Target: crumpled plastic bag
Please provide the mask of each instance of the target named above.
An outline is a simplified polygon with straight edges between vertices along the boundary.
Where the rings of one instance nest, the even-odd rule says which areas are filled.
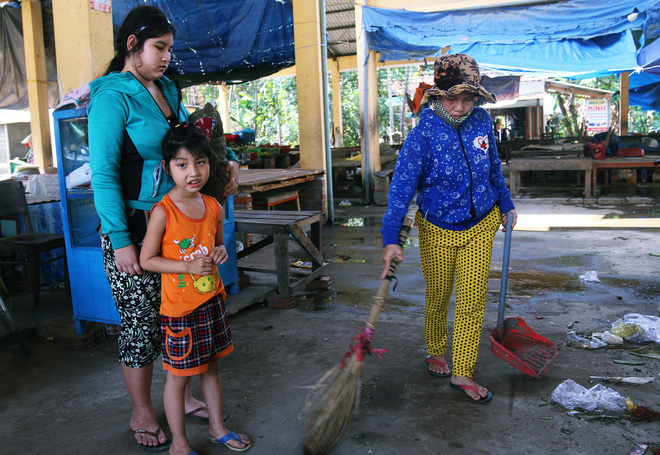
[[[637,342],[651,341],[660,344],[660,317],[637,314],[638,313],[629,313],[622,319],[615,321],[612,325],[611,333],[621,337],[628,341]]]
[[[611,411],[622,411],[626,409],[626,402],[624,397],[614,390],[599,384],[596,385],[589,390],[570,379],[568,379],[557,386],[551,396],[552,400],[556,403],[570,410],[577,408],[583,409],[587,411],[593,411],[596,409],[601,409]]]
[[[598,276],[596,271],[588,271],[578,277],[584,281],[590,281],[601,282]]]

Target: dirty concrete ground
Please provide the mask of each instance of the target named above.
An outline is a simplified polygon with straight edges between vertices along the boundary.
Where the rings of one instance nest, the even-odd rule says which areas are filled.
[[[584,204],[581,200],[551,199],[516,200],[520,217],[533,214],[601,214],[621,219],[621,229],[575,228],[544,231],[514,231],[505,315],[521,315],[534,330],[553,341],[561,352],[548,374],[540,379],[529,377],[490,352],[489,333],[496,326],[504,235],[498,232],[492,264],[485,321],[475,379],[495,395],[489,405],[474,405],[442,379],[428,375],[424,368],[425,348],[423,334],[424,281],[421,272],[416,228],[411,233],[405,261],[398,269],[398,288],[389,294],[374,337],[373,346],[389,350],[381,359],[370,357],[366,360],[359,410],[331,455],[455,454],[629,454],[636,442],[660,442],[659,422],[636,422],[619,413],[620,420],[601,419],[586,421],[567,415],[567,410],[551,402],[552,390],[569,378],[588,388],[598,383],[589,376],[656,376],[656,381],[644,385],[604,384],[640,404],[660,410],[660,360],[635,356],[622,349],[585,350],[568,344],[566,334],[570,329],[585,335],[611,328],[611,323],[631,312],[658,316],[660,297],[660,247],[657,229],[626,229],[625,217],[660,217],[657,198]],[[380,282],[381,264],[380,222],[385,207],[365,206],[350,195],[336,195],[336,203],[346,199],[352,206],[335,206],[335,226],[323,228],[324,253],[332,283],[329,291],[298,294],[294,309],[280,310],[258,303],[231,316],[235,352],[220,362],[229,427],[252,437],[254,455],[301,454],[305,423],[300,417],[308,391],[321,374],[338,363],[367,314]],[[44,339],[28,332],[32,353],[25,357],[17,346],[7,346],[6,330],[0,328],[5,344],[0,353],[0,454],[142,454],[127,426],[131,409],[116,356],[116,336],[108,336],[88,350],[66,350],[61,341]],[[63,293],[46,291],[42,310],[32,311],[29,298],[15,297],[12,310],[21,327],[29,328],[40,320],[72,315]],[[205,424],[191,420],[187,422],[188,436],[199,455],[230,452],[207,441]],[[166,375],[157,367],[152,393],[160,423],[168,432],[161,397]],[[582,282],[578,275],[595,270],[602,282]],[[615,360],[642,360],[642,365],[617,364]],[[194,381],[194,392],[199,395],[199,381]]]

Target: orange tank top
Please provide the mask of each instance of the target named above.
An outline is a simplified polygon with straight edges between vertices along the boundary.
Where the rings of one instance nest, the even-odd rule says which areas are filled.
[[[219,215],[219,204],[217,200],[204,194],[205,214],[201,219],[193,219],[182,213],[167,194],[157,205],[164,209],[166,216],[166,226],[161,245],[161,257],[182,261],[191,261],[198,255],[209,255],[214,247]],[[220,294],[224,300],[226,294],[217,266],[213,266],[213,274],[203,276],[188,274],[162,273],[161,282],[161,308],[160,313],[172,317],[179,317],[187,315],[213,297]]]

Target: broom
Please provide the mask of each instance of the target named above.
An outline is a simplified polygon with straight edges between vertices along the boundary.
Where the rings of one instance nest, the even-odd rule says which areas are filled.
[[[387,277],[381,282],[364,329],[350,341],[350,349],[344,356],[339,364],[327,372],[317,383],[314,387],[315,397],[308,401],[307,409],[313,408],[310,416],[303,446],[307,455],[323,455],[337,443],[347,426],[354,408],[358,402],[364,363],[364,355],[373,353],[379,356],[386,351],[382,349],[371,349],[371,341],[378,317],[384,305],[384,299],[387,294],[390,282],[394,277],[397,261],[393,258]],[[399,243],[403,246],[413,223],[412,219],[406,218],[399,234]]]

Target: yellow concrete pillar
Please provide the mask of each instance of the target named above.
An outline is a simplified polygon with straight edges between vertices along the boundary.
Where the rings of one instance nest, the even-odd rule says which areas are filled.
[[[342,112],[342,102],[340,80],[341,77],[337,60],[333,59],[328,59],[328,69],[330,70],[332,82],[332,94],[333,116],[333,143],[335,147],[343,147],[343,135]]]
[[[321,38],[319,2],[307,0],[293,0],[293,11],[296,71],[299,123],[300,151],[300,161],[302,169],[322,169],[327,172],[325,160],[326,149],[325,136],[325,120],[322,84]]]
[[[378,97],[377,88],[377,78],[376,53],[368,50],[365,34],[361,27],[362,5],[356,4],[355,11],[358,81],[360,124],[360,139],[362,154],[363,185],[368,203],[371,199],[370,194],[374,173],[380,171],[380,160],[379,137],[377,102]],[[365,6],[367,0],[363,0]]]
[[[629,95],[629,77],[628,72],[622,72],[620,75],[620,99],[619,122],[619,136],[627,136],[628,134]]]
[[[218,87],[220,88],[219,93],[218,107],[217,107],[222,123],[225,134],[230,134],[230,125],[229,102],[229,88],[224,82]]]
[[[81,86],[102,75],[114,54],[112,19],[112,12],[106,12],[90,8],[90,0],[62,0],[52,2],[59,89],[61,99],[72,90]]]
[[[24,43],[26,60],[26,73],[29,108],[30,106],[32,146],[34,157],[34,162],[43,170],[53,165],[49,123],[48,87],[41,7],[41,2],[36,0],[22,0],[21,5]]]

